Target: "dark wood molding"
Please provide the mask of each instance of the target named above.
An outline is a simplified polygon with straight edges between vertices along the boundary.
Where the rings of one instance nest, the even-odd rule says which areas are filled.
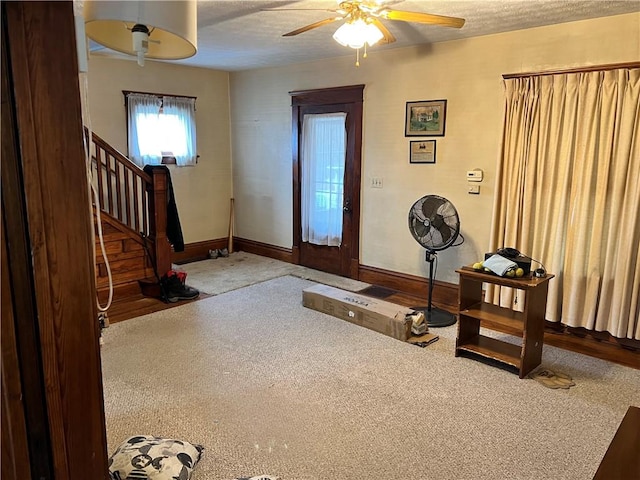
[[[534,72],[502,74],[503,79],[510,79],[537,76],[543,76],[561,74],[583,73],[597,71],[605,71],[628,68],[640,68],[640,62],[628,62],[624,63],[610,64],[588,66],[564,69],[559,69]]]
[[[597,470],[593,480],[627,479],[640,478],[640,454],[639,456],[640,446],[640,408],[634,406],[630,406],[618,428],[613,439],[606,452]]]
[[[592,332],[581,329],[574,329],[550,322],[546,322],[545,331],[545,343],[549,345],[638,369],[640,365],[640,341],[621,339],[616,339],[605,333]],[[408,306],[417,305],[426,305],[428,292],[428,280],[425,278],[364,265],[359,265],[355,261],[351,267],[354,274],[353,278],[398,292],[387,300]],[[234,237],[235,251],[243,251],[290,263],[297,264],[295,247],[290,249],[242,238]],[[444,309],[457,314],[458,302],[458,285],[436,280],[434,284],[433,305]],[[226,246],[227,239],[219,239],[190,245],[202,249],[204,244]],[[515,334],[507,325],[492,323],[491,328],[502,333]]]
[[[2,2],[3,24],[8,52],[7,74],[11,80],[10,103],[15,109],[15,163],[21,174],[19,180],[12,188],[23,195],[23,211],[27,229],[22,240],[17,236],[11,239],[8,232],[10,273],[17,265],[11,257],[16,247],[14,240],[21,241],[29,254],[23,268],[29,269],[33,279],[24,287],[11,283],[12,299],[31,304],[33,315],[22,318],[16,324],[16,338],[33,329],[37,332],[32,362],[40,362],[42,375],[36,382],[23,382],[25,395],[32,395],[38,384],[46,386],[39,401],[46,406],[47,426],[41,449],[51,451],[49,464],[35,463],[31,457],[31,474],[33,478],[72,480],[83,478],[108,479],[105,423],[95,285],[92,249],[92,222],[86,173],[73,7],[72,1],[59,2]],[[5,197],[6,179],[2,175],[3,217],[7,212]],[[6,159],[2,157],[3,174]],[[29,429],[29,437],[37,433]]]
[[[618,339],[605,332],[590,331],[582,328],[577,329],[553,322],[547,321],[545,325],[545,344],[613,362],[640,370],[640,340]]]
[[[264,243],[246,239],[234,237],[234,251],[243,251],[283,261],[288,263],[292,263],[292,250],[288,248],[276,246]]]
[[[228,238],[218,238],[220,239],[215,239],[185,244],[184,252],[172,252],[172,262],[176,264],[183,264],[207,259],[209,250],[222,249],[228,246]]]
[[[360,265],[359,272],[359,280],[371,284],[384,287],[424,299],[423,305],[427,304],[429,281],[425,278],[364,265]],[[435,280],[433,291],[433,304],[437,306],[453,312],[457,312],[458,299],[458,285]]]
[[[292,98],[292,106],[309,105],[326,105],[333,104],[354,103],[363,101],[363,96],[364,84],[344,86],[339,87],[319,89],[292,91],[288,93]]]
[[[292,202],[293,214],[292,218],[293,234],[293,243],[292,247],[294,252],[295,263],[299,265],[300,259],[301,228],[301,172],[299,150],[299,137],[302,126],[299,121],[300,115],[300,105],[292,105],[292,131],[291,135],[292,151]]]
[[[21,187],[21,182],[14,102],[10,97],[11,87],[9,72],[5,7],[2,3],[2,51],[1,86],[2,106],[1,110],[1,173],[2,221],[0,226],[1,240],[1,265],[2,270],[1,289],[1,391],[1,454],[0,466],[2,479],[13,480],[32,478],[32,472],[42,479],[51,474],[51,447],[47,432],[48,427],[42,368],[37,359],[38,350],[37,323],[32,298],[25,293],[30,291],[32,279],[24,197]],[[9,252],[9,240],[13,246]]]
[[[292,249],[291,259],[291,263],[298,265],[300,261],[300,254],[299,247],[295,246],[293,246]]]
[[[9,269],[9,264],[4,225],[0,230],[2,237],[2,257],[0,265],[2,269],[2,296],[1,309],[2,319],[0,323],[1,331],[1,401],[2,408],[0,412],[2,455],[0,461],[0,478],[8,480],[15,480],[32,478],[30,465],[29,444],[30,437],[34,437],[36,432],[28,433],[25,405],[27,400],[23,392],[18,344],[16,336],[14,308],[10,285],[14,285]],[[46,427],[46,409],[41,407],[43,416],[39,424]],[[47,448],[47,452],[36,452],[37,455],[51,455]],[[7,124],[3,121],[3,135]],[[7,158],[3,153],[4,163]]]
[[[357,270],[353,268],[353,262],[358,263],[360,255],[360,203],[362,155],[363,95],[365,84],[290,92],[292,99],[292,158],[293,212],[293,247],[295,254],[296,263],[331,273],[357,278]],[[303,116],[307,113],[328,113],[337,111],[346,113],[347,142],[344,181],[344,190],[345,212],[343,216],[343,241],[340,247],[315,246],[302,241],[301,209],[302,197],[301,162],[299,144]]]

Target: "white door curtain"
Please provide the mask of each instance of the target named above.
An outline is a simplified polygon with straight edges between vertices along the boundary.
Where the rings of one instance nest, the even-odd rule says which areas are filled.
[[[343,195],[347,137],[346,130],[346,113],[306,114],[303,119],[301,155],[302,159],[301,211],[302,241],[325,246],[340,246],[342,238],[343,216]]]

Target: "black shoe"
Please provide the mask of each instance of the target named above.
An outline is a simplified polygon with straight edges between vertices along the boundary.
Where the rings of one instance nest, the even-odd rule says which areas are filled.
[[[174,303],[180,300],[191,300],[196,298],[200,295],[198,290],[182,283],[178,276],[170,276],[163,280],[163,284],[165,297],[168,302]]]

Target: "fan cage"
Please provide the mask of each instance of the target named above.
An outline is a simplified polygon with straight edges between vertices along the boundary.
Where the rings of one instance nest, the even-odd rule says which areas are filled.
[[[453,204],[445,198],[437,195],[426,195],[415,202],[409,211],[408,220],[410,232],[414,238],[421,246],[430,251],[437,251],[445,249],[452,245],[458,237],[460,229],[460,225],[458,213]]]

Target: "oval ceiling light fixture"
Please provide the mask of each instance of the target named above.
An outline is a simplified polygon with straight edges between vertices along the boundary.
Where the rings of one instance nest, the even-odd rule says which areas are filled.
[[[197,0],[163,1],[102,1],[88,0],[84,2],[85,33],[92,40],[110,49],[129,55],[138,56],[138,65],[143,66],[145,57],[154,59],[173,60],[188,58],[197,53]]]

